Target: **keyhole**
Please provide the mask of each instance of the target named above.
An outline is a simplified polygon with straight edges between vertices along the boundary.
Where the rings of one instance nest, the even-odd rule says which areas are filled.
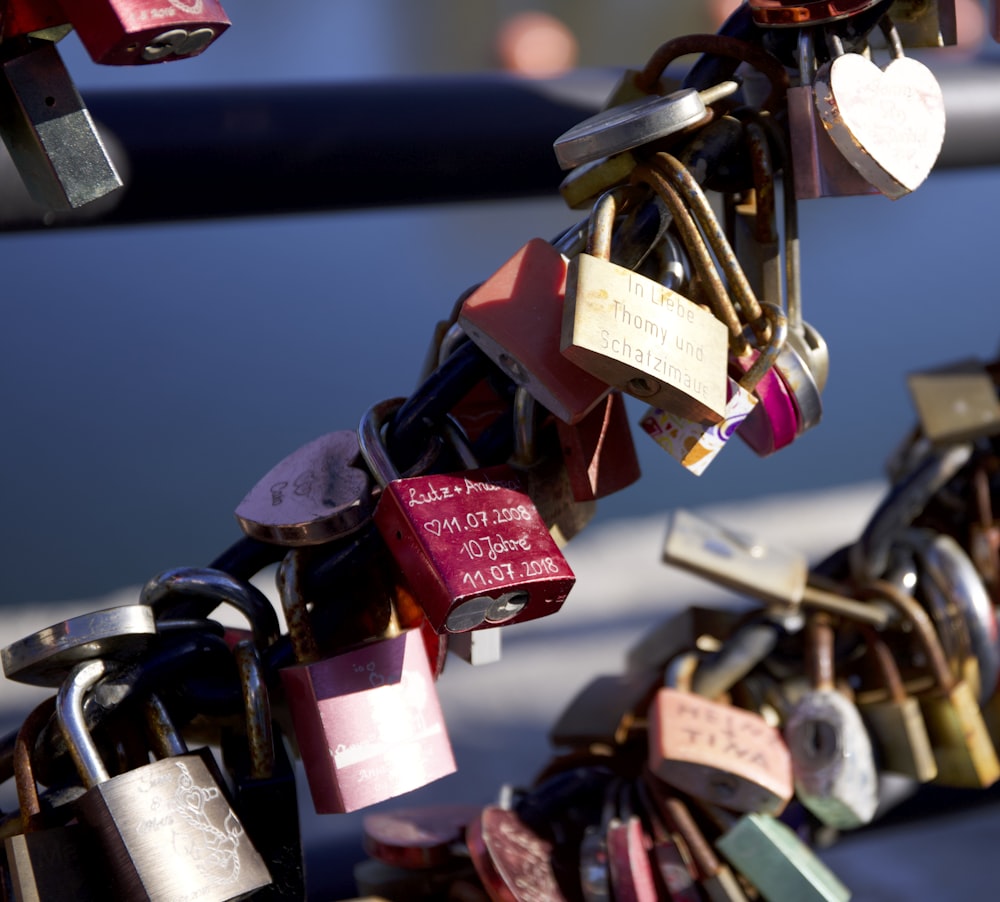
[[[649,379],[645,377],[634,377],[629,379],[627,384],[629,393],[637,397],[647,397],[653,395],[659,388],[659,384],[654,380]]]
[[[809,720],[803,726],[801,747],[808,758],[820,761],[830,760],[837,754],[839,747],[839,738],[836,730],[829,722],[821,720]]]
[[[52,96],[46,96],[44,102],[47,107],[53,107],[56,103],[56,99]]]

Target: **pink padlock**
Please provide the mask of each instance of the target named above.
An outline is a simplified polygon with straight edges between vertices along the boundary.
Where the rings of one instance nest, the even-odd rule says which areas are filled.
[[[454,772],[456,767],[421,629],[408,629],[390,637],[375,640],[323,659],[310,629],[307,605],[299,584],[299,552],[291,550],[278,570],[278,587],[298,665],[279,670],[299,749],[317,814],[351,812],[417,789]]]

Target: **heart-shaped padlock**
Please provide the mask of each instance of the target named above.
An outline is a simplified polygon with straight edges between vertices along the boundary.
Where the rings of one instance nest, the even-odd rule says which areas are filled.
[[[883,29],[893,58],[884,70],[859,53],[845,53],[839,37],[831,33],[828,37],[833,58],[819,68],[815,81],[815,100],[820,117],[830,137],[843,155],[860,174],[886,196],[896,199],[916,189],[928,176],[940,153],[945,131],[945,110],[941,87],[930,69],[916,60],[904,56],[901,42],[894,28],[883,19]]]

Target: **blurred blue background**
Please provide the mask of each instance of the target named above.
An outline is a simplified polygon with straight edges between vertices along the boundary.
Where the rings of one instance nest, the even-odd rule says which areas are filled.
[[[240,535],[231,511],[257,479],[291,450],[326,431],[351,428],[374,400],[412,392],[434,326],[465,288],[490,274],[531,236],[550,237],[581,217],[553,198],[267,218],[0,235],[5,315],[0,394],[4,605],[90,597],[142,581],[169,566],[205,563]],[[1000,171],[977,169],[936,173],[915,193],[895,202],[876,196],[800,203],[805,316],[830,343],[832,362],[823,422],[788,449],[764,460],[736,441],[700,479],[687,473],[635,428],[644,475],[640,483],[599,504],[600,521],[664,511],[679,506],[881,480],[884,460],[915,420],[904,377],[908,371],[972,355],[989,358],[998,350],[994,226]],[[500,23],[524,3],[297,2],[293,4],[229,4],[233,27],[199,58],[157,66],[112,68],[93,65],[72,33],[58,47],[80,91],[210,85],[325,83],[481,71],[496,67],[493,40]],[[580,67],[640,65],[660,42],[684,32],[715,30],[706,3],[547,3],[578,36]],[[317,179],[350,179],[351,172],[318,172]]]

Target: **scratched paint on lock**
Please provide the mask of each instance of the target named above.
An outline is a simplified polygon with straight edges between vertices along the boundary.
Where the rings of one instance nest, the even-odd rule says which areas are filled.
[[[622,391],[691,418],[718,422],[725,414],[727,390],[726,366],[728,339],[725,325],[705,309],[653,280],[593,256],[582,253],[571,261],[567,281],[567,294],[563,314],[562,353],[572,362]]]
[[[436,630],[464,631],[472,628],[524,621],[556,612],[560,608],[576,579],[530,498],[521,491],[521,483],[513,468],[501,466],[460,473],[414,477],[390,483],[385,489],[375,516],[376,526],[392,552],[405,579]],[[465,605],[480,605],[493,613],[465,620],[458,610]],[[504,597],[512,599],[506,608],[502,601]]]
[[[409,630],[391,639],[370,643],[316,665],[287,668],[280,673],[295,723],[301,754],[310,776],[310,786],[317,813],[350,812],[410,791],[455,772],[455,762],[420,631]],[[310,728],[299,730],[300,723]]]

